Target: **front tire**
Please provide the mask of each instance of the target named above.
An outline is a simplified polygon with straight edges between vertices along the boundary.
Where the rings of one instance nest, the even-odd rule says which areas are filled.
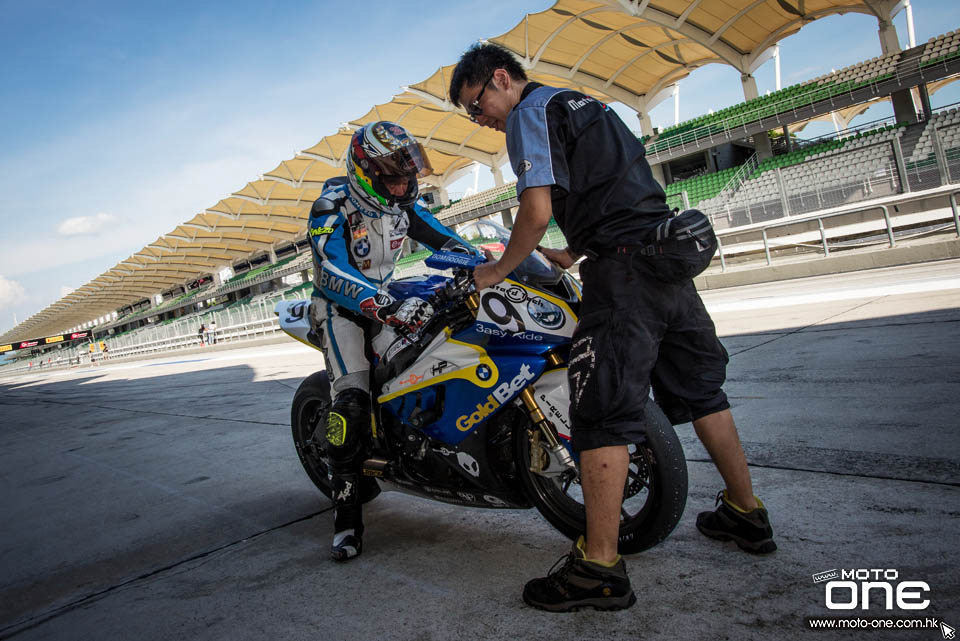
[[[662,411],[651,398],[646,404],[644,421],[646,434],[643,442],[629,445],[630,461],[622,506],[618,549],[621,554],[633,554],[649,549],[665,539],[673,530],[681,518],[686,502],[688,483],[686,462],[681,445],[672,426]],[[536,507],[545,519],[572,541],[586,532],[586,519],[579,479],[573,480],[556,477],[544,477],[530,472],[530,440],[528,429],[518,429],[515,434],[515,450],[520,477],[525,490]]]

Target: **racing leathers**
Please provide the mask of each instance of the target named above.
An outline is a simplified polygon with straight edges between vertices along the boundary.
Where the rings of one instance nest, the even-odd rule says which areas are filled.
[[[390,318],[388,310],[399,307],[387,290],[394,274],[396,260],[407,236],[434,251],[453,246],[470,253],[477,253],[470,245],[437,221],[420,202],[404,209],[394,205],[389,211],[370,210],[363,201],[355,197],[348,183],[325,189],[311,208],[308,231],[314,262],[314,285],[311,322],[323,348],[334,401],[328,413],[326,433],[334,502],[336,507],[333,557],[339,561],[358,555],[362,533],[360,469],[364,439],[370,430],[370,368],[373,337]]]
[[[311,209],[308,232],[314,260],[313,325],[322,335],[322,343],[334,394],[353,388],[369,391],[369,359],[363,347],[370,342],[364,338],[364,327],[372,328],[369,319],[384,321],[382,311],[394,302],[387,288],[393,277],[396,260],[407,236],[435,252],[451,241],[470,253],[477,253],[469,244],[437,221],[419,201],[405,210],[395,207],[387,212],[365,208],[363,202],[353,196],[349,186],[345,184],[325,190]]]

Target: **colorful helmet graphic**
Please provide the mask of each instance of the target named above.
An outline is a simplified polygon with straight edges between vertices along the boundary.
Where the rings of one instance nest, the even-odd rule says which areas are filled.
[[[424,148],[402,127],[389,121],[379,121],[367,125],[357,130],[352,136],[347,161],[348,179],[356,194],[377,210],[392,209],[395,205],[406,207],[415,203],[419,193],[418,179],[428,176],[433,172]]]

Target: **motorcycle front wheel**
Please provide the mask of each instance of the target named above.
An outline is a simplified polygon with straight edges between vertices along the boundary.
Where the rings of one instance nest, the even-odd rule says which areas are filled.
[[[688,486],[687,467],[681,444],[668,419],[652,399],[646,405],[644,418],[646,433],[643,441],[628,446],[630,460],[621,509],[618,549],[621,554],[633,554],[649,549],[664,540],[680,521],[685,505]],[[530,430],[536,429],[531,423],[527,428],[515,431],[514,444],[521,481],[532,502],[545,519],[571,540],[575,540],[586,531],[586,519],[579,479],[541,476],[530,471]]]

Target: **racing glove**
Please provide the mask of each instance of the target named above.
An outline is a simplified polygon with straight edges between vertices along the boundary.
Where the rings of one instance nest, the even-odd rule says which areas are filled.
[[[365,314],[386,325],[400,328],[407,333],[417,333],[423,325],[434,313],[432,306],[424,300],[414,297],[399,301],[393,300],[383,295],[379,295],[360,304]]]

